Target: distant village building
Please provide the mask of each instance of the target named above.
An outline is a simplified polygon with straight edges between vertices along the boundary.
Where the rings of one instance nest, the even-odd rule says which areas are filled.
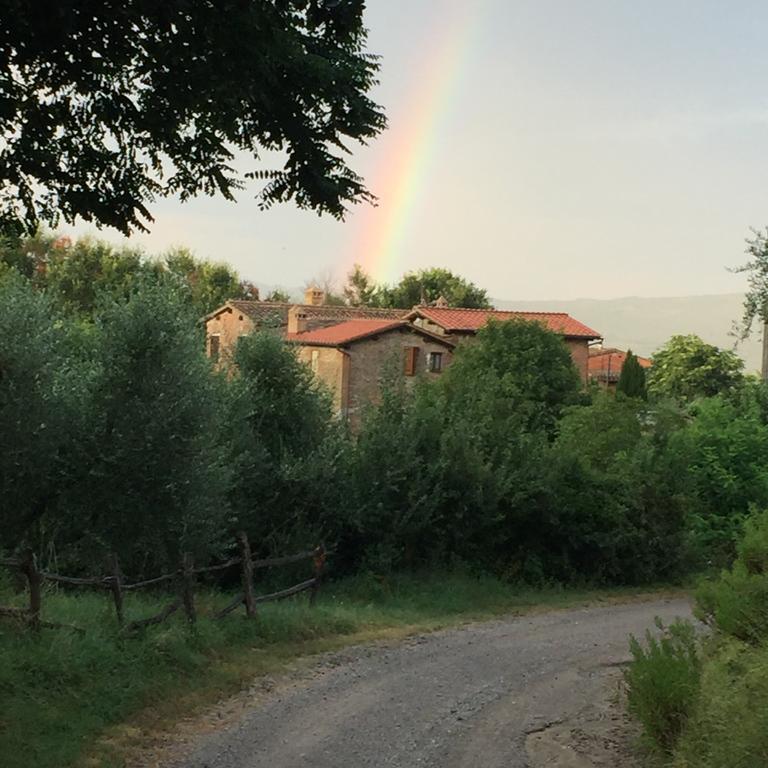
[[[207,354],[217,363],[226,364],[239,337],[261,329],[274,329],[287,343],[296,347],[298,356],[332,392],[335,413],[348,419],[353,429],[357,427],[365,406],[379,400],[380,380],[387,366],[400,367],[408,383],[417,375],[437,377],[450,365],[456,345],[475,336],[478,330],[491,319],[505,320],[519,318],[542,323],[545,327],[563,336],[582,379],[586,386],[588,373],[589,344],[601,338],[598,333],[564,313],[539,313],[450,308],[441,300],[430,306],[417,306],[410,310],[326,305],[323,291],[314,287],[307,289],[304,304],[232,300],[205,317]]]
[[[626,359],[627,352],[616,348],[600,347],[590,348],[588,364],[589,379],[609,391],[615,391],[623,364]],[[637,360],[643,368],[649,368],[653,365],[650,359],[637,356]]]

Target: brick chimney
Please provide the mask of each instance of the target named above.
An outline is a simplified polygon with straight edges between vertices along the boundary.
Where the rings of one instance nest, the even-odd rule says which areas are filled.
[[[290,308],[288,312],[287,333],[292,334],[301,333],[307,330],[308,326],[308,322],[306,313],[301,305],[295,305]]]
[[[325,304],[325,292],[317,286],[314,285],[307,288],[305,292],[305,305],[318,306]]]

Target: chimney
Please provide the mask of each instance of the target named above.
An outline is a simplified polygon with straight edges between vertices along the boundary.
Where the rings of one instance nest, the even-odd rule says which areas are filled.
[[[325,292],[314,284],[305,290],[305,305],[318,306],[325,304]]]
[[[294,334],[301,333],[307,330],[308,326],[308,322],[306,313],[300,305],[295,305],[290,308],[288,312],[287,333],[290,334]]]

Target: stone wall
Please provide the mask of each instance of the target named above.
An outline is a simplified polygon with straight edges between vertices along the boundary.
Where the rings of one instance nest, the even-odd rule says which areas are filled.
[[[413,347],[418,348],[415,376],[406,376],[407,385],[412,386],[419,374],[435,379],[441,373],[430,373],[427,368],[428,354],[433,353],[442,354],[442,370],[450,365],[452,352],[450,348],[407,329],[386,333],[376,338],[369,338],[352,344],[347,351],[350,362],[348,393],[346,412],[353,430],[358,429],[366,404],[380,402],[380,380],[388,366],[400,373],[404,373],[406,348]]]
[[[226,363],[233,352],[238,338],[251,332],[254,327],[253,321],[246,315],[231,307],[226,307],[217,314],[206,321],[206,353],[211,356],[211,336],[219,336],[219,362]]]

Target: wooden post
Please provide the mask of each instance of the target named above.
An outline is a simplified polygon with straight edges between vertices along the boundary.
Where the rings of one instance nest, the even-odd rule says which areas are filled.
[[[238,541],[241,560],[241,577],[243,593],[243,600],[247,616],[251,618],[256,616],[256,606],[254,598],[253,581],[253,569],[250,545],[246,533],[242,530],[238,535]]]
[[[314,561],[314,574],[315,582],[311,589],[310,598],[310,604],[312,607],[315,603],[320,589],[324,567],[326,559],[326,553],[324,545],[322,543],[317,549],[313,559]]]
[[[196,623],[196,613],[194,601],[194,584],[193,561],[192,557],[190,553],[185,553],[183,559],[182,590],[182,595],[185,612],[189,623],[193,625]]]
[[[39,631],[41,622],[41,579],[35,556],[31,549],[26,552],[22,565],[22,569],[26,576],[29,588],[29,623],[33,630]]]
[[[110,579],[110,587],[114,600],[118,624],[122,627],[124,623],[124,612],[123,603],[124,599],[122,587],[122,576],[117,555],[114,553],[108,557],[108,564]]]

